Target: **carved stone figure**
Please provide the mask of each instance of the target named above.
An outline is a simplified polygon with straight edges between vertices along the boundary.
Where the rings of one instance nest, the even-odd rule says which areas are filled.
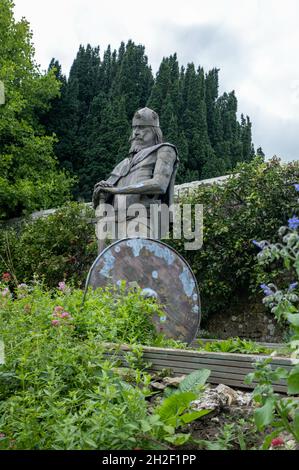
[[[93,205],[96,210],[96,215],[101,213],[101,203],[111,204],[114,208],[116,221],[116,231],[113,240],[124,238],[122,224],[127,224],[136,216],[127,213],[127,209],[134,204],[141,204],[146,208],[148,215],[146,223],[149,229],[149,214],[151,205],[164,203],[170,206],[173,202],[174,182],[178,164],[178,159],[176,147],[169,143],[163,143],[158,114],[146,107],[137,111],[133,117],[129,156],[119,163],[114,169],[106,181],[101,181],[95,185],[93,196]],[[99,250],[103,249],[103,244],[99,243]]]

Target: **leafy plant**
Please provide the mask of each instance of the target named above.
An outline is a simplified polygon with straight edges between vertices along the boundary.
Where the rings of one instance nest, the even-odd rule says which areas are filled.
[[[55,139],[51,134],[47,135],[41,121],[41,117],[49,108],[51,100],[59,95],[60,85],[53,72],[41,73],[34,57],[34,50],[32,42],[32,35],[28,22],[23,18],[19,21],[14,20],[13,11],[14,3],[10,0],[0,0],[1,17],[0,22],[0,79],[5,85],[5,103],[0,106],[0,220],[20,216],[33,211],[57,206],[69,199],[71,187],[76,180],[58,168],[58,163],[53,150]]]
[[[45,284],[49,287],[56,287],[59,281],[64,279],[70,281],[75,285],[82,284],[96,255],[96,244],[93,225],[87,222],[93,215],[93,211],[82,204],[71,203],[58,209],[55,213],[41,219],[24,221],[20,229],[0,230],[0,270],[9,272],[14,276],[16,283],[28,282],[36,275],[43,278]]]
[[[197,398],[197,394],[191,391],[187,391],[171,395],[170,397],[165,398],[162,404],[155,410],[165,424],[170,425],[174,427],[178,427],[188,423],[210,412],[210,410],[193,411],[189,411],[190,404]]]
[[[209,450],[229,450],[236,449],[243,450],[254,449],[253,444],[256,443],[257,439],[255,428],[251,418],[247,418],[246,420],[242,418],[233,423],[227,421],[221,428],[215,439],[207,441],[208,440],[201,440],[195,439],[194,442],[198,444],[202,448]]]
[[[184,426],[210,413],[212,411],[207,409],[198,411],[192,410],[190,403],[198,397],[197,393],[190,391],[178,391],[170,396],[166,397],[161,404],[154,409],[154,414],[151,418],[152,424],[156,423],[153,431],[154,435],[157,439],[161,439],[177,446],[184,444],[189,440],[191,436],[190,433],[176,433],[175,430]]]
[[[188,391],[196,391],[205,385],[205,384],[211,373],[212,372],[208,369],[200,369],[191,373],[184,378],[180,383],[178,389],[183,392]]]
[[[279,289],[273,284],[262,284],[261,287],[265,294],[264,303],[270,307],[277,320],[287,322],[291,328],[289,345],[292,351],[292,356],[296,358],[299,354],[299,298],[297,294],[299,275],[299,218],[294,215],[288,222],[288,227],[283,227],[278,231],[282,239],[282,243],[271,244],[267,242],[255,242],[261,250],[258,256],[261,264],[268,264],[277,259],[282,259],[286,270],[292,268],[298,280],[291,283],[287,289]],[[292,434],[296,441],[299,442],[299,401],[291,397],[283,398],[274,393],[272,383],[283,379],[287,381],[289,395],[299,394],[299,364],[295,364],[289,372],[283,368],[272,369],[270,364],[271,360],[267,360],[261,363],[256,364],[256,371],[248,376],[248,382],[255,380],[258,384],[254,391],[254,398],[260,406],[255,412],[255,421],[258,429],[261,430],[270,425],[275,427],[275,431],[270,434],[265,441],[264,448],[268,448],[275,437],[285,430]],[[297,191],[299,186],[295,185]]]
[[[150,412],[146,398],[153,393],[149,387],[151,376],[142,370],[142,347],[137,343],[152,344],[157,336],[151,320],[152,315],[160,315],[160,308],[153,299],[146,299],[138,292],[126,290],[124,285],[117,289],[89,291],[83,306],[82,301],[83,292],[61,282],[58,289],[48,291],[37,280],[32,284],[17,286],[12,294],[9,288],[10,277],[7,272],[0,287],[0,323],[1,339],[5,342],[6,363],[0,366],[0,449],[103,449],[164,448],[181,445],[189,439],[190,435],[176,430],[207,413],[191,411],[190,403],[198,395],[193,391],[182,391],[174,398],[165,400]],[[107,356],[106,341],[115,343],[132,342],[131,353],[124,355],[131,372],[129,380],[119,372],[119,354]],[[208,377],[206,373],[186,378],[182,388],[195,390]]]
[[[197,278],[200,288],[202,300],[202,309],[204,317],[227,307],[233,297],[256,295],[257,291],[256,287],[262,275],[261,268],[257,262],[255,248],[250,241],[270,238],[277,242],[277,227],[283,225],[292,215],[297,205],[296,192],[292,184],[299,176],[299,161],[282,165],[277,158],[265,163],[257,157],[253,162],[239,164],[224,185],[202,185],[192,191],[189,196],[181,196],[180,203],[203,204],[203,216],[204,224],[202,249],[195,251],[184,251],[184,240],[172,240],[171,244],[185,257],[191,266]],[[278,265],[270,276],[274,276],[284,271]]]
[[[270,349],[256,343],[252,341],[243,339],[237,338],[230,338],[226,340],[219,341],[205,342],[198,341],[199,346],[200,350],[215,352],[225,352],[245,354],[267,354],[272,353]]]

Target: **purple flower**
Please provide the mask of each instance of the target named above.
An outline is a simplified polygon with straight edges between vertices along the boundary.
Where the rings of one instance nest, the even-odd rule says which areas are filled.
[[[4,289],[1,293],[3,297],[7,296],[10,292],[9,288],[4,288]]]
[[[260,286],[262,289],[265,295],[268,296],[272,295],[275,293],[265,284],[261,284]]]
[[[298,228],[299,224],[299,218],[294,215],[292,218],[288,219],[288,225],[290,229],[295,230]]]
[[[294,187],[297,192],[299,192],[299,183],[295,183],[297,184],[294,184]]]
[[[66,288],[66,286],[65,282],[61,281],[63,282],[59,282],[58,285],[58,289],[63,292]]]
[[[293,282],[295,283],[291,283],[288,289],[288,291],[291,291],[297,288],[298,284],[298,282]]]
[[[260,249],[263,250],[267,243],[266,241],[262,241],[258,242],[257,240],[253,240],[252,243]]]
[[[55,319],[51,321],[52,326],[59,326],[60,322],[58,319]]]

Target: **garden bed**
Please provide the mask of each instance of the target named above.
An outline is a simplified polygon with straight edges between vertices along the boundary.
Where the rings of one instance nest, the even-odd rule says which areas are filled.
[[[158,372],[164,370],[170,370],[172,374],[178,376],[191,373],[202,368],[209,369],[211,372],[208,382],[212,384],[223,384],[235,387],[247,389],[253,389],[257,383],[245,384],[244,381],[245,377],[250,373],[254,371],[254,363],[270,357],[269,355],[260,355],[218,352],[198,351],[186,349],[177,349],[153,347],[143,346],[143,359],[150,364],[148,368],[150,372]],[[118,346],[111,344],[107,344],[107,355],[117,357],[125,363],[125,354],[131,350],[131,346],[125,345]],[[274,356],[271,363],[273,370],[279,367],[283,367],[289,372],[294,364],[298,364],[299,360],[290,358]],[[288,388],[284,381],[274,382],[273,387],[275,391],[286,393]]]

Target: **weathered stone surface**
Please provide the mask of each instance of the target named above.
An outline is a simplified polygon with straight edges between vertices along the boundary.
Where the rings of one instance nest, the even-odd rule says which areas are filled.
[[[159,390],[163,390],[168,386],[162,382],[151,382],[151,384],[150,384],[153,389]]]
[[[196,410],[210,409],[216,412],[220,412],[224,408],[229,407],[229,409],[233,411],[235,408],[239,412],[241,407],[253,407],[252,398],[252,394],[247,392],[242,392],[238,390],[235,390],[223,384],[219,384],[215,389],[207,388],[202,395],[200,395],[198,399],[192,402],[192,407]]]
[[[179,160],[178,159],[176,147],[171,144],[163,142],[162,132],[159,125],[159,117],[155,111],[145,107],[135,113],[132,123],[132,132],[130,140],[130,147],[127,158],[118,163],[106,180],[102,180],[95,185],[92,199],[97,219],[96,234],[99,241],[99,254],[105,247],[104,239],[108,231],[110,240],[116,240],[124,238],[131,238],[137,235],[128,232],[137,226],[134,222],[138,223],[139,231],[139,236],[159,239],[166,235],[168,228],[164,227],[162,221],[153,221],[150,216],[153,206],[157,207],[162,204],[168,206],[172,205],[174,198],[174,182]],[[138,213],[138,217],[134,216],[136,209],[129,211],[129,208],[137,204],[141,205],[144,210],[142,214]],[[108,204],[114,210],[106,209]],[[109,210],[110,216],[106,217]]]
[[[230,405],[237,402],[238,396],[237,392],[228,386],[223,384],[219,384],[215,389],[218,393],[223,394],[227,401],[227,404]]]
[[[215,411],[220,411],[227,403],[227,399],[225,395],[221,393],[220,393],[214,389],[207,389],[198,399],[193,401],[191,404],[192,408],[198,411],[202,410],[207,409]]]
[[[174,387],[178,387],[179,385],[185,377],[185,375],[181,375],[183,376],[175,377],[165,377],[163,380],[163,382],[167,385],[173,386]]]

